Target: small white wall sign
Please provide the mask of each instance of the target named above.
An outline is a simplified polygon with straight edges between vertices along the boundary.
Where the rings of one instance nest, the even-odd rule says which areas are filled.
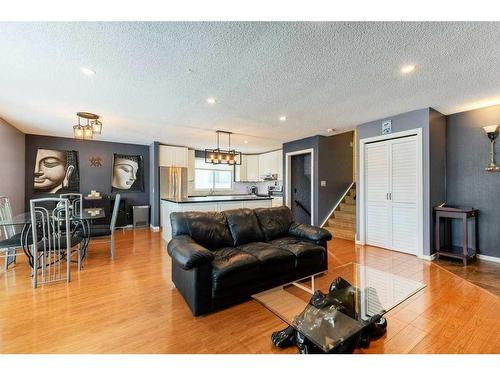
[[[392,130],[392,120],[387,120],[382,122],[382,135],[391,134]]]

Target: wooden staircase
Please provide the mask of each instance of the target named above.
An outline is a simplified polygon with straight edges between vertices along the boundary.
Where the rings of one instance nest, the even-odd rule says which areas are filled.
[[[356,188],[354,184],[353,186],[346,195],[343,200],[332,214],[325,225],[324,228],[330,231],[334,238],[340,238],[354,241],[356,232]]]

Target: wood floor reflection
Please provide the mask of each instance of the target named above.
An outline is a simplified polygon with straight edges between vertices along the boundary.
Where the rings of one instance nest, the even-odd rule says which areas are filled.
[[[435,260],[434,263],[459,276],[474,284],[479,286],[500,297],[500,263],[491,262],[478,259],[471,262],[465,267],[460,260],[441,258],[439,260]]]
[[[111,262],[106,244],[92,245],[84,268],[79,274],[74,267],[72,283],[48,285],[33,291],[30,284],[29,267],[22,257],[14,268],[6,272],[0,270],[0,353],[296,353],[294,348],[279,351],[270,344],[270,333],[285,326],[281,321],[257,302],[249,301],[222,311],[202,317],[193,317],[182,298],[170,281],[170,259],[159,234],[145,229],[117,234],[117,260]],[[356,246],[352,241],[334,240],[329,243],[330,267],[327,277],[333,279],[335,267],[353,261],[427,283],[427,287],[393,310],[388,313],[388,332],[360,353],[500,353],[500,326],[498,322],[500,299],[492,294],[435,264],[404,254],[371,247]]]

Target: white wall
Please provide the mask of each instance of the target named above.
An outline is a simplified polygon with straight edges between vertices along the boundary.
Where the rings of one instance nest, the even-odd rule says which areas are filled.
[[[0,195],[4,195],[10,198],[13,214],[15,215],[24,211],[25,183],[25,135],[0,117]]]

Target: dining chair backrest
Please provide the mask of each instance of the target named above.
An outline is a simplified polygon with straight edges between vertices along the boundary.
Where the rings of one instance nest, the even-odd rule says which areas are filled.
[[[9,198],[5,196],[0,196],[0,221],[9,220],[13,219],[12,218],[12,211]],[[11,237],[16,234],[16,229],[14,225],[5,225],[7,226],[3,226],[2,225],[4,238],[7,239]]]
[[[71,209],[72,209],[73,215],[77,217],[81,217],[82,215],[83,201],[83,195],[79,193],[66,193],[64,194],[60,194],[59,197],[61,198],[65,198],[69,200]]]
[[[110,223],[110,229],[112,233],[115,231],[116,224],[117,218],[120,202],[120,194],[116,194],[114,203],[112,215]]]
[[[34,288],[37,286],[38,262],[40,258],[42,269],[42,282],[50,282],[62,280],[70,280],[71,231],[70,218],[70,201],[65,198],[60,198],[53,197],[49,198],[30,199],[30,207],[32,238],[41,240],[34,241],[32,249],[34,274],[33,281]],[[61,263],[64,258],[66,261],[66,275],[64,278],[61,268]],[[50,203],[55,204],[55,208],[51,210],[46,207],[51,205]]]

